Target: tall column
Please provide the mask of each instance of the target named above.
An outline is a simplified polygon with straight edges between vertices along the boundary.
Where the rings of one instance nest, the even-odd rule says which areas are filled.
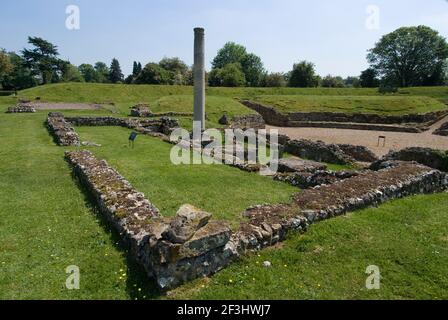
[[[199,121],[201,124],[201,130],[205,130],[205,57],[204,53],[205,49],[204,36],[204,28],[195,28],[194,33],[195,37],[194,38],[194,121]]]

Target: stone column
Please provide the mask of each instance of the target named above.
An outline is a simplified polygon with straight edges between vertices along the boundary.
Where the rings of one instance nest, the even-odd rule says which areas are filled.
[[[199,121],[201,124],[201,130],[205,130],[205,62],[204,53],[205,49],[204,36],[204,28],[195,28],[194,31],[194,73],[194,121]]]

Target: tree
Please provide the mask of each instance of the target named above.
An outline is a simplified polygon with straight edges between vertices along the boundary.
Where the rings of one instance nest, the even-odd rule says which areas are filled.
[[[379,75],[382,78],[395,83],[395,85],[403,87],[425,85],[436,85],[443,81],[440,76],[448,57],[448,45],[445,39],[436,31],[426,26],[419,26],[415,27],[404,27],[399,29],[382,37],[375,47],[369,51],[367,58],[372,67]]]
[[[269,74],[265,74],[261,82],[262,86],[267,87],[285,87],[286,85],[285,75],[282,73],[271,73]]]
[[[82,75],[77,67],[68,62],[66,62],[64,67],[62,68],[62,72],[61,81],[64,82],[84,82],[84,79]]]
[[[121,70],[120,64],[119,64],[118,60],[114,58],[111,63],[109,74],[109,79],[111,83],[114,83],[123,82],[124,78],[124,76]]]
[[[30,68],[34,75],[39,76],[43,84],[49,83],[55,80],[54,77],[59,75],[62,71],[61,69],[64,65],[61,60],[57,58],[59,54],[56,46],[45,40],[41,38],[37,37],[29,37],[28,42],[34,47],[31,49],[26,49],[22,50],[22,54],[25,61],[25,65]]]
[[[99,76],[98,76],[97,72],[93,66],[89,64],[81,64],[78,68],[79,71],[84,79],[85,82],[98,82],[98,80]]]
[[[293,66],[293,70],[291,72],[289,76],[289,86],[294,87],[317,87],[319,83],[319,79],[315,72],[315,67],[313,63],[305,61],[301,61]]]
[[[355,88],[359,88],[361,85],[360,86],[360,81],[359,77],[349,76],[345,79],[344,80],[344,86],[349,87]]]
[[[13,67],[11,71],[7,74],[2,77],[1,81],[2,87],[7,90],[20,90],[36,86],[38,84],[30,69],[26,67],[23,58],[11,51],[8,55],[11,63]]]
[[[264,73],[263,62],[262,64],[261,58],[254,54],[248,53],[245,47],[241,45],[231,42],[227,42],[223,48],[219,50],[217,55],[212,62],[212,69],[222,69],[230,64],[238,64],[240,65],[239,69],[244,73],[245,82],[249,86],[259,86]],[[231,67],[234,69],[236,67]]]
[[[246,82],[245,75],[242,70],[241,65],[237,63],[226,64],[223,68],[214,69],[210,72],[209,79],[209,85],[212,86],[237,87],[245,86]]]
[[[159,62],[159,66],[168,71],[169,71],[172,77],[170,83],[173,84],[179,85],[183,85],[187,84],[189,75],[188,73],[189,69],[187,65],[179,58],[175,57],[171,58],[167,58],[165,57]]]
[[[344,86],[344,81],[342,77],[338,76],[327,75],[327,76],[322,79],[321,85],[322,87],[335,88],[343,88]]]
[[[377,77],[378,74],[377,74],[376,70],[372,68],[369,68],[361,72],[360,79],[360,83],[361,87],[370,88],[378,87],[380,83],[380,81]]]
[[[106,64],[103,62],[96,62],[94,66],[96,73],[97,81],[95,82],[102,83],[106,83],[109,81],[109,77],[110,71]]]
[[[140,84],[169,84],[172,77],[171,73],[163,68],[157,63],[148,63],[143,69],[142,71],[135,80],[135,83]]]
[[[0,50],[0,78],[8,74],[13,71],[13,66],[11,62],[10,57],[4,50]]]

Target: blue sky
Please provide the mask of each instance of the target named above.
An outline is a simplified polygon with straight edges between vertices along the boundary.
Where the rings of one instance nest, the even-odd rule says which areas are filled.
[[[16,0],[3,2],[0,11],[0,46],[8,50],[18,51],[25,47],[27,36],[40,36],[58,45],[62,58],[70,60],[73,64],[92,63],[102,60],[108,64],[114,56],[120,61],[124,73],[129,74],[134,60],[146,63],[160,60],[165,56],[178,56],[189,64],[193,62],[193,28],[200,25],[206,29],[206,47],[207,61],[211,61],[225,42],[232,41],[242,44],[261,57],[267,69],[271,71],[289,71],[295,61],[306,60],[314,62],[319,75],[357,75],[367,67],[366,53],[382,35],[402,26],[425,24],[438,30],[444,37],[448,37],[448,0],[317,0],[313,1],[291,0],[133,0],[126,1],[110,0]],[[67,16],[65,12],[67,5],[77,5],[80,9],[80,30],[69,30],[64,26]],[[379,29],[370,29],[365,26],[369,15],[366,11],[369,4],[379,7]]]

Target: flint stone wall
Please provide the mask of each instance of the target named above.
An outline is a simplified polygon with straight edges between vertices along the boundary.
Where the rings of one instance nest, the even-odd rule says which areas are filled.
[[[264,129],[266,125],[264,120],[262,116],[259,114],[249,114],[247,115],[235,116],[231,119],[230,124],[230,128],[246,130],[247,129]]]
[[[440,128],[439,128],[433,132],[434,135],[447,136],[448,136],[448,122],[447,122],[443,124],[442,124]]]
[[[448,185],[447,175],[439,171],[412,162],[395,162],[395,165],[381,171],[366,171],[331,185],[307,190],[297,193],[290,204],[264,205],[249,208],[242,215],[248,219],[241,223],[239,230],[232,233],[225,221],[211,221],[211,215],[188,205],[181,207],[175,218],[162,218],[158,209],[103,160],[97,160],[90,151],[66,151],[66,158],[72,167],[74,174],[93,197],[100,211],[131,247],[131,252],[139,263],[143,265],[149,275],[155,278],[160,288],[170,289],[195,278],[209,275],[223,268],[249,250],[257,250],[284,240],[291,230],[305,231],[311,223],[393,199],[413,194],[443,191]]]
[[[323,185],[327,185],[356,176],[359,174],[357,171],[340,171],[336,172],[323,170],[312,172],[307,172],[281,173],[275,175],[273,180],[285,182],[302,189],[307,189]]]
[[[324,142],[320,141],[315,142],[310,140],[302,139],[300,140],[290,140],[286,143],[285,148],[285,152],[289,153],[298,157],[313,160],[320,162],[325,162],[339,164],[351,164],[356,160],[350,156],[343,151],[338,145],[334,144],[325,144]]]
[[[330,122],[351,123],[358,124],[362,123],[369,124],[389,124],[387,125],[412,123],[417,124],[423,124],[427,126],[434,124],[439,120],[448,115],[448,111],[445,110],[423,114],[412,114],[397,116],[387,116],[372,114],[359,113],[349,114],[343,113],[321,112],[300,113],[300,112],[282,114],[272,107],[266,106],[246,100],[242,100],[241,103],[261,114],[267,124],[277,126],[289,126],[293,127],[301,124],[302,126],[309,122],[310,126],[312,122]],[[377,126],[376,128],[370,130],[377,130]],[[403,130],[407,130],[405,127]]]
[[[379,164],[385,161],[395,160],[408,161],[415,161],[419,163],[435,169],[443,171],[448,172],[448,151],[445,151],[428,148],[414,147],[407,148],[397,151],[391,151],[380,160],[379,159],[379,163],[374,163],[371,167],[378,167]]]
[[[230,262],[229,252],[223,249],[231,237],[231,231],[227,223],[222,221],[210,221],[211,215],[207,213],[188,205],[182,207],[174,218],[163,218],[157,208],[145,198],[144,194],[137,191],[115,170],[108,165],[106,161],[97,159],[89,150],[65,152],[68,163],[72,166],[74,175],[78,178],[81,184],[93,198],[100,212],[111,224],[131,248],[131,252],[137,261],[143,265],[149,276],[154,277],[157,283],[161,289],[169,289],[195,278],[208,275],[222,268]]]
[[[75,131],[72,125],[68,122],[64,118],[63,114],[55,112],[50,112],[47,117],[46,124],[49,131],[53,136],[57,144],[61,146],[80,146],[81,144],[79,136]]]
[[[13,107],[9,107],[6,112],[7,113],[35,113],[36,111],[34,107],[34,106],[27,104],[19,104]]]
[[[339,147],[343,152],[357,161],[364,162],[373,162],[378,160],[378,157],[370,150],[367,147],[363,146],[359,146],[347,144],[338,144]]]

